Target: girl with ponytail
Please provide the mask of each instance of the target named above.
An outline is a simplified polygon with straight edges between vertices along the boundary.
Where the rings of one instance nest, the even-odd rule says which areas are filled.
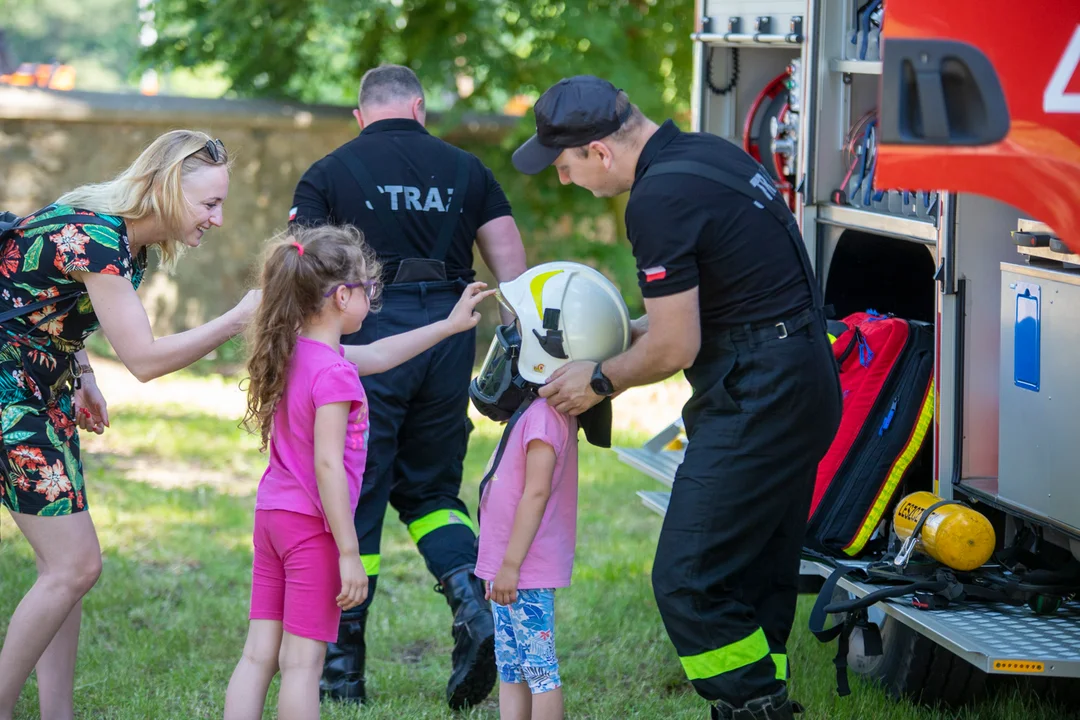
[[[280,668],[279,717],[303,719],[319,717],[319,684],[327,643],[336,641],[341,612],[365,601],[368,582],[353,521],[367,454],[368,408],[360,376],[380,373],[411,359],[449,336],[474,328],[480,318],[475,306],[491,293],[482,282],[470,284],[447,319],[363,346],[341,346],[339,337],[357,332],[369,312],[378,308],[380,267],[360,231],[351,226],[293,227],[271,244],[262,269],[262,300],[249,327],[248,404],[245,422],[260,432],[262,449],[269,449],[269,462],[256,496],[249,635],[226,694],[225,720],[261,719],[268,686]]]

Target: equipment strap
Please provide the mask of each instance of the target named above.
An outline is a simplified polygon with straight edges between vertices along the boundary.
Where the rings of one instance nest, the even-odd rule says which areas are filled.
[[[21,218],[9,228],[4,231],[6,233],[13,230],[20,230],[25,231],[53,225],[61,225],[72,224],[81,225],[94,224],[107,226],[116,229],[115,224],[94,215],[82,214],[66,214],[33,221],[25,225],[21,225],[23,218]],[[35,215],[48,210],[48,207],[38,211]]]
[[[834,662],[836,667],[838,693],[842,696],[850,693],[846,672],[850,633],[857,626],[863,631],[863,647],[866,655],[880,655],[881,639],[877,626],[868,619],[867,609],[880,601],[913,595],[912,606],[922,610],[938,610],[946,608],[952,603],[977,601],[1022,606],[1026,602],[1024,590],[1028,592],[1045,588],[1008,586],[1003,590],[988,586],[996,580],[991,573],[956,573],[940,566],[933,574],[914,578],[905,576],[895,569],[890,559],[862,568],[838,564],[819,592],[809,619],[809,629],[823,644],[838,638],[838,647]],[[854,581],[866,584],[882,584],[886,586],[860,597],[833,602],[836,585],[842,579],[851,576]],[[844,620],[833,627],[824,628],[829,614],[845,614]]]
[[[856,346],[860,341],[862,337],[861,330],[856,326],[855,326],[848,344],[842,352],[836,359],[837,366],[842,368],[843,364],[850,355]]]
[[[368,172],[366,167],[354,153],[345,151],[341,153],[331,155],[344,165],[349,171],[358,185],[367,202],[377,215],[384,230],[389,236],[402,239],[406,237],[403,229],[397,219],[381,200],[378,187]]]
[[[452,243],[454,231],[457,227],[468,186],[469,178],[469,164],[465,152],[460,151],[457,158],[455,183],[449,205],[447,209],[447,216],[443,223],[430,255],[432,259],[443,261]]]
[[[847,675],[847,660],[850,634],[855,627],[862,629],[864,638],[864,650],[867,655],[880,655],[882,651],[881,638],[876,626],[869,621],[866,609],[879,601],[918,592],[942,592],[948,588],[948,582],[937,580],[921,580],[879,590],[849,601],[832,602],[838,581],[852,574],[866,574],[862,569],[839,564],[822,586],[810,615],[808,628],[823,644],[838,638],[838,648],[834,659],[838,695],[845,696],[851,693]],[[829,628],[825,628],[826,616],[843,612],[846,616],[843,621]]]
[[[59,295],[22,306],[10,309],[0,314],[0,324],[12,319],[35,312],[48,306],[62,303],[69,300],[75,300],[82,296],[86,290],[78,290],[71,293]],[[41,320],[47,320],[51,315]]]
[[[772,183],[766,171],[759,164],[757,173],[749,179],[697,161],[677,160],[658,163],[649,167],[642,178],[667,174],[687,174],[711,180],[747,197],[768,211],[786,231],[793,243],[809,285],[814,309],[823,313],[823,302],[796,219],[787,206],[781,201],[779,192]]]

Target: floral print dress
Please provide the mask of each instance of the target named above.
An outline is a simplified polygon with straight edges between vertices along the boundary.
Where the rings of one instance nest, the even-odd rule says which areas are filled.
[[[83,271],[124,276],[138,289],[146,268],[145,248],[133,259],[122,218],[54,204],[21,224],[67,215],[88,215],[106,224],[58,223],[26,230],[15,230],[0,248],[0,312],[53,298],[58,301],[0,324],[0,432],[2,439],[0,502],[12,512],[53,516],[73,514],[87,508],[77,428],[73,415],[73,388],[77,365],[74,354],[100,325],[84,285],[70,276],[72,272]]]

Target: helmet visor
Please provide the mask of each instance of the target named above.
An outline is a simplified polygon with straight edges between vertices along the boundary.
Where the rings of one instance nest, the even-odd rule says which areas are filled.
[[[498,326],[487,354],[474,383],[475,390],[482,396],[494,402],[509,385],[512,378],[513,362],[520,348],[520,337],[513,326]]]

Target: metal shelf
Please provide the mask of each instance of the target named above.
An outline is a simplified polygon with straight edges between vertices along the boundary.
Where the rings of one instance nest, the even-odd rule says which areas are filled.
[[[865,75],[882,75],[882,61],[846,60],[832,59],[829,64],[830,70],[836,72]]]
[[[1057,237],[1057,233],[1049,226],[1044,223],[1028,219],[1020,219],[1017,224],[1018,226],[1018,232],[1052,236]]]
[[[1080,265],[1080,255],[1071,253],[1064,253],[1056,252],[1048,247],[1039,247],[1017,246],[1018,253],[1036,258],[1064,263],[1071,265]]]
[[[819,222],[891,237],[919,242],[929,245],[937,245],[938,229],[933,223],[914,218],[884,214],[841,205],[823,205],[818,207],[817,220]]]

